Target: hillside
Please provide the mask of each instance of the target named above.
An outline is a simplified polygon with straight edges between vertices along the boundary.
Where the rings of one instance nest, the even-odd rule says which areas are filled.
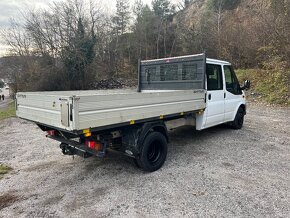
[[[259,14],[262,8],[266,9],[270,7],[271,1],[269,0],[236,0],[234,4],[229,7],[225,7],[224,11],[227,16],[225,17],[239,19],[239,21],[245,23],[252,20],[259,16]],[[199,23],[201,18],[206,12],[207,11],[211,1],[209,0],[194,0],[191,4],[182,11],[177,14],[175,18],[176,22],[185,23],[189,26],[193,24],[197,24]]]
[[[196,50],[204,49],[208,52],[210,56],[217,58],[225,58],[231,61],[238,67],[254,67],[262,61],[265,61],[258,56],[262,56],[274,47],[279,47],[285,54],[289,54],[290,47],[281,49],[281,44],[290,38],[286,34],[289,29],[287,26],[289,24],[288,17],[284,14],[289,11],[289,6],[282,9],[286,12],[283,14],[281,10],[281,6],[277,7],[273,2],[276,0],[234,0],[230,1],[222,0],[217,1],[209,0],[195,0],[186,8],[174,17],[173,22],[179,27],[181,32],[185,32],[186,38],[185,40],[189,40],[188,35],[194,35],[191,39],[193,45],[189,46],[190,49],[197,48]],[[281,38],[281,41],[276,40]],[[221,2],[220,4],[216,2]],[[271,55],[276,55],[272,53]]]
[[[290,53],[290,36],[289,9],[290,5],[287,1],[265,0],[234,0],[230,1],[224,0],[197,0],[192,2],[189,6],[175,16],[173,21],[182,33],[184,43],[185,53],[193,53],[206,51],[209,57],[224,59],[229,60],[237,68],[245,69],[237,71],[241,81],[245,79],[251,79],[253,82],[252,92],[271,103],[289,104],[290,100],[290,67],[289,63]]]

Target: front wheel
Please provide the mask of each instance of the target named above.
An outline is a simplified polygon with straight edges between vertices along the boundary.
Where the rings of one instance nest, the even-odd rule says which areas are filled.
[[[164,135],[158,132],[150,132],[146,137],[143,143],[143,146],[141,150],[140,156],[136,159],[137,165],[141,167],[142,169],[146,171],[151,172],[155,171],[162,167],[166,159],[167,155],[167,141]]]
[[[241,108],[239,108],[236,115],[234,120],[231,124],[232,128],[235,129],[241,129],[243,125],[244,121],[244,116],[245,114],[243,109]]]

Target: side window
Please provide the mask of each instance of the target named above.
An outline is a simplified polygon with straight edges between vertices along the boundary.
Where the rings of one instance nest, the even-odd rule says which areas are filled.
[[[160,68],[160,80],[163,81],[171,81],[178,80],[178,64],[170,64],[165,65],[161,65]]]
[[[150,81],[159,81],[159,77],[156,72],[156,67],[149,67],[145,69],[145,73],[146,73],[148,77],[147,79]]]
[[[182,67],[182,80],[197,80],[197,64],[187,63],[188,64],[183,64]]]
[[[232,66],[224,66],[224,70],[226,85],[226,90],[230,92],[235,95],[242,94],[239,83],[231,67]]]
[[[148,81],[185,81],[183,82],[200,80],[200,78],[198,78],[199,73],[198,72],[197,64],[193,63],[188,63],[180,64],[176,63],[178,64],[162,64],[153,66],[145,67],[144,68],[145,73],[147,82]]]
[[[223,82],[222,73],[222,69],[220,65],[209,64],[208,63],[206,68],[207,80],[207,88],[209,91],[212,90],[223,90]]]

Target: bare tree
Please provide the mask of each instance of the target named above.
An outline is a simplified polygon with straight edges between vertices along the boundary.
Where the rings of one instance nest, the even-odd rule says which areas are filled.
[[[34,72],[38,72],[38,81],[39,85],[33,85],[34,89],[50,89],[50,86],[56,89],[88,89],[96,77],[97,73],[95,70],[96,55],[103,56],[102,47],[96,47],[97,40],[101,38],[101,30],[104,26],[104,22],[100,21],[105,17],[99,7],[91,1],[87,2],[79,0],[68,0],[70,1],[54,3],[50,6],[50,10],[30,11],[24,15],[24,24],[20,25],[13,21],[10,29],[3,33],[6,43],[11,47],[13,54],[23,58],[21,60],[29,59],[29,64],[21,65],[23,75],[27,72],[26,78]],[[57,82],[52,78],[58,78]],[[51,82],[46,79],[50,78]],[[26,69],[22,69],[25,65]],[[55,87],[56,84],[60,87]]]

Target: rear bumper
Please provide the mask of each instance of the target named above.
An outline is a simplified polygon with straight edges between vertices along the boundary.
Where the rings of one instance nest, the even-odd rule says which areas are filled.
[[[103,147],[104,148],[100,151],[88,148],[85,144],[77,142],[77,141],[66,139],[62,137],[58,136],[47,135],[48,138],[61,142],[61,143],[60,147],[65,155],[77,155],[82,157],[85,158],[93,156],[98,157],[104,157],[106,153],[106,146],[104,143]]]

